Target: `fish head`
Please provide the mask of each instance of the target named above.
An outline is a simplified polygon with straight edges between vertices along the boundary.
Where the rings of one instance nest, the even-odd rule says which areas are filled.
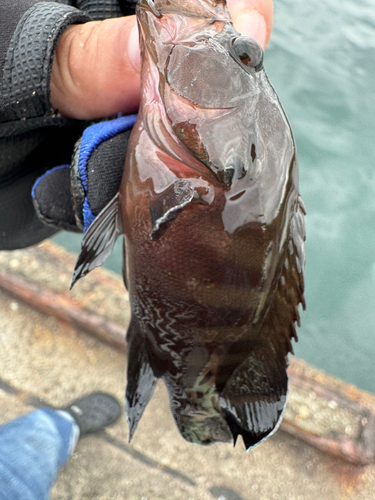
[[[290,128],[276,95],[263,69],[263,50],[255,40],[242,36],[234,29],[224,2],[212,0],[188,0],[181,2],[174,0],[140,0],[137,9],[143,58],[144,101],[158,101],[160,116],[171,130],[172,140],[178,140],[197,159],[211,171],[225,189],[237,183],[238,191],[255,179],[266,176],[270,192],[275,192],[280,187],[275,184],[280,177],[274,171],[279,159],[291,145]],[[272,151],[266,151],[271,142]]]

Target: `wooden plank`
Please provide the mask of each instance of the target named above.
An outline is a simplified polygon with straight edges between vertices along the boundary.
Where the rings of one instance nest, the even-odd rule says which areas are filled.
[[[289,368],[290,390],[287,407],[282,425],[282,429],[291,434],[306,441],[323,451],[352,463],[363,465],[375,462],[375,422],[374,397],[344,382],[334,378],[300,360],[294,358]]]

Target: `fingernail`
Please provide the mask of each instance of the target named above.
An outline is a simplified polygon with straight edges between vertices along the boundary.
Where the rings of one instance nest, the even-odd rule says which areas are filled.
[[[264,17],[258,12],[254,10],[246,11],[242,10],[236,18],[233,15],[233,19],[234,25],[236,30],[244,36],[250,37],[254,39],[265,49],[266,43],[266,23]]]
[[[140,73],[141,66],[141,62],[139,46],[139,42],[138,27],[136,23],[129,34],[128,43],[128,56],[131,63],[136,71]]]

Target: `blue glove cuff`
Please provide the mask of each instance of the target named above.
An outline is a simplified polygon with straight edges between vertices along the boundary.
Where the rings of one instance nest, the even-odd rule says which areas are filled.
[[[65,169],[69,169],[70,165],[66,164],[68,165],[61,165],[53,168],[47,171],[35,181],[34,186],[33,184],[31,195],[34,201],[36,198],[36,192],[39,185],[39,184],[43,182],[43,180],[52,173],[58,170]]]
[[[84,132],[80,140],[76,143],[70,166],[66,165],[57,166],[48,171],[35,181],[31,194],[34,208],[38,217],[43,223],[55,228],[73,231],[86,231],[95,218],[113,197],[119,189],[125,161],[127,146],[131,130],[138,115],[130,115],[111,120],[105,121],[89,126]]]
[[[84,231],[86,231],[95,218],[95,216],[92,212],[87,195],[88,191],[88,185],[87,176],[89,160],[93,152],[100,144],[113,137],[132,128],[136,120],[137,116],[135,113],[134,115],[124,116],[111,120],[98,123],[86,128],[81,139],[81,144],[79,152],[78,167],[78,171],[84,191],[83,212]]]

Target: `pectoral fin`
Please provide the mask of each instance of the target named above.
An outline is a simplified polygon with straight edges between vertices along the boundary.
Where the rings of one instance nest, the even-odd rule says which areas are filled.
[[[118,192],[115,197],[108,203],[95,219],[86,232],[82,241],[81,248],[81,252],[76,263],[73,275],[71,289],[79,279],[84,276],[94,268],[102,265],[111,253],[114,245],[118,237],[121,233],[118,208],[119,198]]]
[[[152,200],[149,207],[152,226],[150,234],[151,239],[156,240],[160,238],[167,230],[169,226],[181,212],[194,198],[194,187],[191,182],[185,179],[178,179],[164,191]]]

